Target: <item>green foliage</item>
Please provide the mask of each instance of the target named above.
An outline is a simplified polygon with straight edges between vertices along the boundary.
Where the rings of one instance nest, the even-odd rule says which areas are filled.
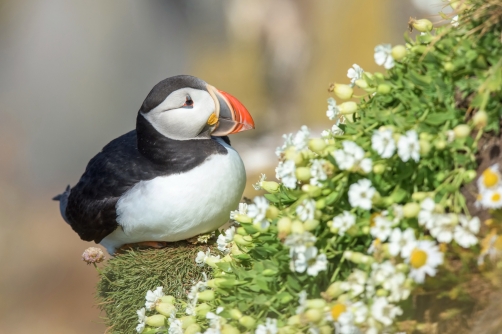
[[[97,297],[100,309],[106,312],[105,322],[110,328],[108,333],[133,333],[137,323],[137,316],[132,310],[139,309],[145,305],[145,292],[159,286],[163,286],[165,292],[178,298],[185,298],[187,292],[194,282],[202,279],[202,272],[206,271],[195,263],[194,259],[198,251],[207,250],[207,246],[195,246],[184,242],[174,243],[163,249],[129,250],[110,259],[100,272],[100,279],[97,286]]]

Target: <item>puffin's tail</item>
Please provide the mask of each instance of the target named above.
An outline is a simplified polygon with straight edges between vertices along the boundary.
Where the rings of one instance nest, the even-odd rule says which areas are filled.
[[[71,190],[71,188],[69,184],[66,189],[63,193],[58,195],[53,198],[53,200],[61,202],[60,203],[60,209],[61,215],[65,221],[69,224],[70,224],[67,218],[65,213],[68,201],[68,198],[70,194]]]

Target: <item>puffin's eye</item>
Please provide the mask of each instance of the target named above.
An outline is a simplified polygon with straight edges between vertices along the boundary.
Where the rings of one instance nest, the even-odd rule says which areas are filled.
[[[191,107],[189,108],[193,107],[194,102],[193,101],[189,95],[187,95],[186,98],[186,100],[183,106],[181,107]]]

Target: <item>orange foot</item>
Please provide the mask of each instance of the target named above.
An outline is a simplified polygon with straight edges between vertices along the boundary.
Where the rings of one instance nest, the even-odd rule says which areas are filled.
[[[118,251],[123,251],[127,249],[136,248],[151,248],[160,249],[166,247],[168,243],[163,241],[146,241],[142,242],[125,244],[124,245],[120,247]]]

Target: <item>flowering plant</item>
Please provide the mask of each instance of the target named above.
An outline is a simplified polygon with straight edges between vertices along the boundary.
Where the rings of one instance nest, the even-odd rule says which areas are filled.
[[[450,24],[435,29],[428,20],[412,20],[409,26],[421,32],[414,40],[406,35],[406,46],[379,45],[375,49],[375,61],[387,69],[386,74],[365,72],[355,64],[347,74],[352,83],[332,85],[332,90],[338,99],[352,99],[355,88],[364,91],[358,102],[348,101],[338,104],[333,97],[328,100],[327,117],[336,123],[319,138],[312,138],[307,127],[303,126],[297,134],[284,135],[285,143],[276,152],[280,160],[275,174],[280,183],[261,178],[255,187],[268,192],[230,214],[236,225],[219,235],[216,250],[199,253],[194,261],[207,268],[212,277],[195,283],[185,300],[164,295],[160,287],[147,293],[145,307],[138,311],[138,333],[299,333],[390,333],[402,331],[426,331],[440,320],[449,319],[465,311],[463,301],[470,302],[466,282],[495,268],[501,252],[497,210],[502,208],[502,182],[498,164],[493,164],[482,173],[476,184],[477,199],[470,207],[465,187],[476,179],[480,146],[486,133],[499,133],[499,121],[502,114],[502,46],[500,40],[501,19],[500,0],[487,1],[451,1],[459,16]],[[418,321],[412,302],[421,296],[457,300],[457,307],[442,307],[440,316]],[[487,221],[492,231],[482,227],[481,220],[471,212],[475,207],[492,210],[493,218]]]

